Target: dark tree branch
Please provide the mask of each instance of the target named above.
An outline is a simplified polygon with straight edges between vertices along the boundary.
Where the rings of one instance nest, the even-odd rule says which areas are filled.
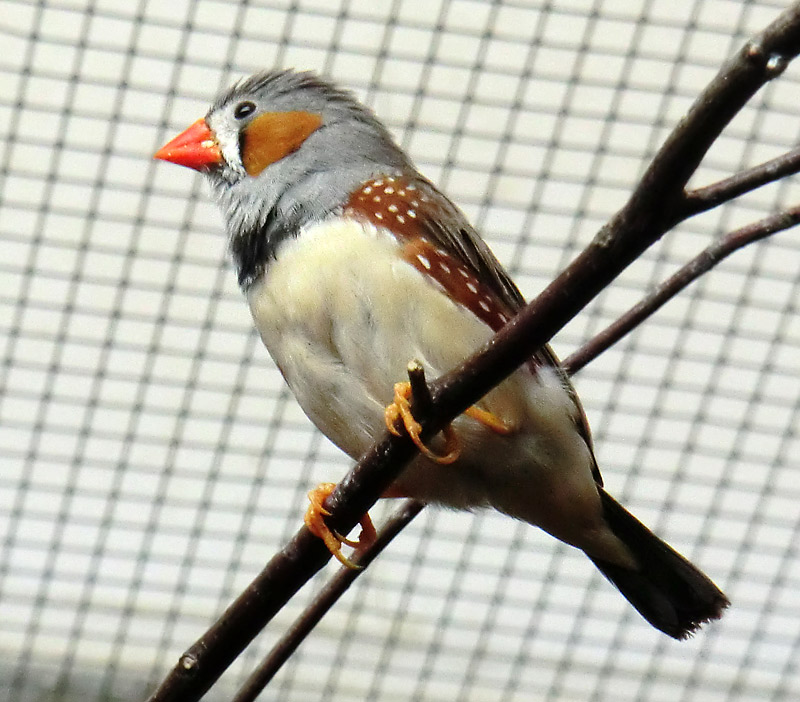
[[[586,249],[530,304],[508,324],[478,353],[433,383],[430,389],[437,408],[436,429],[441,427],[441,417],[448,421],[490,390],[527,359],[531,351],[545,343],[633,261],[668,230],[691,214],[683,189],[707,151],[728,123],[761,86],[781,73],[800,49],[800,5],[795,5],[786,11],[758,37],[752,40],[724,66],[696,101],[659,151],[628,202],[602,229]]]
[[[423,416],[431,412],[433,408],[429,387],[428,387],[423,366],[419,361],[415,359],[408,364],[407,369],[411,391],[412,404],[415,412],[421,412]]]
[[[734,252],[749,244],[796,225],[800,222],[800,205],[770,216],[729,233],[714,242],[647,296],[573,354],[561,363],[569,375],[576,373],[649,317],[690,284]]]
[[[601,230],[586,250],[541,294],[474,356],[430,385],[434,411],[427,420],[421,417],[427,439],[504,379],[556,333],[649,246],[692,211],[683,189],[713,141],[759,88],[780,73],[800,49],[800,6],[795,4],[721,69],[662,147],[626,206]],[[292,595],[331,558],[323,543],[303,527],[203,636],[181,658],[152,697],[150,702],[193,702],[198,700]],[[407,437],[396,437],[387,433],[367,452],[326,501],[325,506],[331,513],[329,525],[343,534],[351,530],[415,455],[415,447]]]
[[[767,184],[796,173],[800,170],[800,147],[762,164],[710,185],[688,191],[686,195],[688,210],[694,215],[714,208],[746,193],[754,190]]]
[[[261,692],[306,637],[364,570],[341,567],[304,611],[284,633],[256,670],[250,676],[231,702],[253,702]],[[358,556],[355,563],[366,568],[419,513],[424,508],[425,504],[411,499],[405,500],[381,529],[375,541]]]

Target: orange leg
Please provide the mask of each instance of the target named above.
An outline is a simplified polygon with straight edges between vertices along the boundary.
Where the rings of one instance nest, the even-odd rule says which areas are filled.
[[[460,449],[457,436],[452,426],[448,425],[443,431],[446,441],[446,453],[442,455],[432,452],[420,439],[421,426],[414,418],[410,408],[409,398],[411,394],[410,382],[401,382],[394,385],[394,402],[385,408],[385,421],[388,431],[397,436],[401,435],[397,425],[401,419],[407,433],[415,444],[424,455],[435,462],[442,464],[449,464],[457,460],[460,454]],[[472,405],[464,414],[479,422],[496,433],[504,436],[512,434],[516,428],[504,422],[499,416]]]
[[[362,568],[344,556],[341,551],[342,543],[358,550],[363,550],[374,542],[376,537],[376,531],[370,517],[367,513],[361,518],[360,523],[362,530],[357,541],[350,540],[333,531],[325,524],[324,517],[330,514],[323,506],[324,501],[337,486],[333,483],[322,483],[308,493],[310,505],[304,517],[304,522],[308,529],[316,536],[322,539],[328,549],[344,566],[354,569]]]
[[[397,423],[401,421],[408,435],[421,452],[432,461],[442,464],[449,464],[457,460],[460,454],[457,437],[453,428],[449,424],[443,431],[446,442],[446,454],[436,454],[425,445],[420,437],[422,427],[415,419],[411,411],[409,399],[411,392],[410,382],[399,382],[394,385],[394,401],[385,408],[385,421],[387,429],[396,436],[400,436],[400,431],[397,427]]]
[[[464,414],[479,422],[496,433],[504,436],[512,434],[515,430],[513,426],[505,422],[499,417],[492,413],[474,406],[466,410]]]

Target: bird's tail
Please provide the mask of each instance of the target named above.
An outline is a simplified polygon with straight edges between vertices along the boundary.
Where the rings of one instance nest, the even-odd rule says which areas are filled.
[[[687,638],[703,623],[720,617],[729,602],[727,598],[707,576],[653,533],[604,491],[600,489],[605,518],[612,531],[627,547],[640,566],[635,570],[589,556],[603,574],[639,612],[652,626],[677,639]]]

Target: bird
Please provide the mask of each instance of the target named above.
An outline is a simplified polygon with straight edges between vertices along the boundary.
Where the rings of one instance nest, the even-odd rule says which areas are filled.
[[[382,497],[411,497],[429,504],[470,511],[488,508],[535,526],[583,552],[651,625],[675,639],[687,638],[706,622],[719,618],[730,602],[710,578],[647,528],[604,490],[586,415],[575,390],[550,346],[545,346],[434,439],[422,442],[409,404],[410,392],[404,378],[411,358],[434,376],[448,371],[484,344],[526,304],[512,279],[458,207],[420,172],[374,113],[348,91],[309,71],[265,70],[235,83],[215,100],[206,114],[157,151],[154,157],[203,172],[221,210],[238,279],[260,337],[302,409],[318,429],[349,456],[357,460],[387,428],[396,433],[407,432],[421,450]],[[353,543],[326,530],[322,500],[332,486],[314,492],[306,522],[345,564],[340,543]]]

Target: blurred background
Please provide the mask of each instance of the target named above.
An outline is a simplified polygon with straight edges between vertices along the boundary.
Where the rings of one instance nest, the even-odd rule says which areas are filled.
[[[151,160],[152,151],[201,115],[220,88],[263,67],[292,67],[322,71],[372,106],[427,175],[464,208],[528,297],[535,295],[623,203],[652,154],[723,61],[778,15],[786,3],[707,0],[351,1],[4,0],[0,21],[0,331],[0,662],[0,700],[140,700],[300,524],[310,485],[342,477],[350,463],[313,429],[288,393],[254,332],[227,256],[222,224],[200,175]],[[712,576],[734,602],[725,619],[680,644],[649,628],[581,555],[540,532],[498,516],[426,510],[362,578],[286,666],[264,697],[271,700],[453,700],[734,701],[800,699],[799,441],[800,323],[797,313],[800,247],[795,229],[738,253],[575,377],[593,429],[607,487],[630,509]],[[565,356],[723,232],[799,202],[797,179],[789,179],[681,226],[650,251],[554,340],[557,353]],[[800,65],[793,65],[742,112],[709,154],[694,183],[709,183],[794,148],[800,133]],[[303,590],[207,698],[225,700],[319,585]]]

